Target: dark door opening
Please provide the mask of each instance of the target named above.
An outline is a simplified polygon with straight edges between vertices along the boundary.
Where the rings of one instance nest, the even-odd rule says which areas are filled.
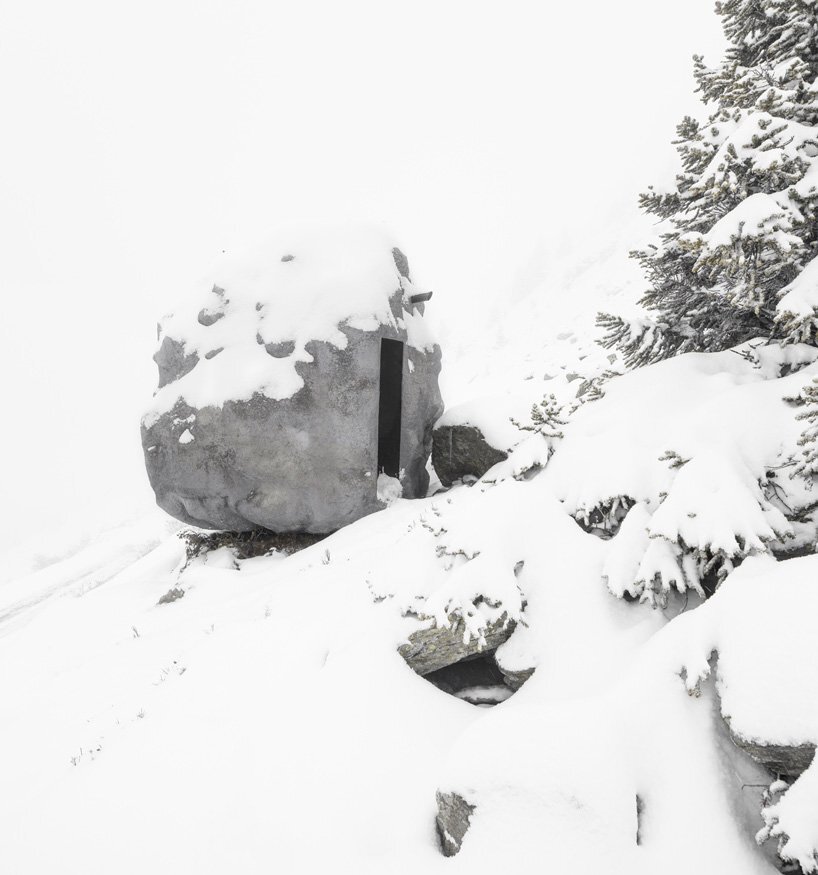
[[[402,387],[404,342],[382,338],[381,343],[378,432],[378,473],[384,473],[393,477],[399,477],[401,425]]]

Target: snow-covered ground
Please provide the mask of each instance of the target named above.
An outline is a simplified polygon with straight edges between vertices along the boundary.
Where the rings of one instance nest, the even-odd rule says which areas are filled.
[[[575,4],[444,4],[422,0],[410,9],[362,0],[291,4],[145,3],[134,14],[91,0],[27,4],[10,9],[0,60],[4,122],[0,235],[3,241],[4,500],[0,547],[0,874],[446,873],[545,872],[627,875],[770,875],[787,864],[818,873],[818,767],[808,764],[818,738],[816,498],[798,469],[804,388],[818,373],[815,348],[755,345],[711,355],[688,355],[631,373],[595,339],[598,310],[636,319],[644,280],[629,253],[657,230],[633,213],[640,186],[667,187],[673,125],[698,107],[687,68],[692,51],[714,58],[722,41],[711,0]],[[186,318],[170,319],[162,330],[198,346],[197,312],[222,305],[209,290],[223,280],[259,280],[233,246],[271,224],[314,224],[393,223],[415,274],[436,291],[425,316],[443,350],[444,422],[473,424],[509,456],[478,481],[407,502],[393,478],[378,480],[385,508],[299,552],[242,559],[226,546],[190,558],[178,524],[153,508],[139,447],[139,414],[151,394],[155,321],[214,254],[221,261]],[[293,290],[291,312],[261,317],[252,294],[206,333],[272,342],[333,336],[340,311],[375,314],[359,276],[376,271],[386,292],[395,278],[389,258],[374,266],[347,240],[310,290]],[[410,636],[452,623],[470,643],[514,629],[495,654],[504,676],[528,680],[471,696],[451,695],[415,673],[400,654]],[[289,365],[273,376],[266,357],[234,356],[231,382],[204,369],[184,387],[210,403],[264,389],[286,396],[300,385]],[[737,221],[787,214],[779,242],[787,245],[792,206],[760,193],[694,243],[710,254],[726,244]],[[459,799],[473,811],[459,853],[446,859],[436,826],[437,792]],[[786,313],[808,316],[816,287],[813,261],[787,289]],[[801,759],[778,776],[747,752]],[[342,261],[352,270],[328,304],[325,281]],[[529,425],[532,406],[546,400],[548,435]],[[276,259],[265,271],[299,270]]]
[[[594,342],[596,310],[628,311],[640,290],[639,278],[616,234],[582,258],[565,257],[537,288],[445,350],[444,397],[519,447],[482,480],[416,501],[400,500],[300,552],[240,560],[225,547],[188,562],[175,525],[157,512],[89,533],[78,520],[74,538],[9,554],[0,583],[0,824],[0,871],[12,873],[441,872],[547,871],[743,875],[774,872],[774,842],[755,843],[759,830],[784,838],[783,851],[813,872],[818,826],[814,769],[765,796],[772,777],[733,744],[727,728],[748,740],[783,745],[818,743],[818,665],[812,656],[818,558],[780,558],[815,535],[809,524],[786,519],[811,501],[787,472],[800,433],[793,398],[817,371],[813,353],[799,347],[687,356],[631,374],[606,377],[594,401],[580,387],[622,366]],[[536,669],[522,689],[493,708],[478,707],[434,687],[407,666],[397,649],[420,626],[456,617],[478,639],[495,620],[515,621],[516,629],[496,655],[504,670]],[[455,792],[476,807],[459,855],[443,858],[434,824],[438,791]],[[568,418],[561,438],[550,441],[510,425],[546,393],[553,394]],[[711,600],[700,599],[708,562],[725,580]],[[159,605],[172,588],[185,594]]]

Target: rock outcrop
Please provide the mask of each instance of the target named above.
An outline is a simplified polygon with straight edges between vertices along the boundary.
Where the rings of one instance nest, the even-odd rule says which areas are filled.
[[[442,851],[445,856],[450,857],[455,855],[460,851],[463,840],[470,825],[470,819],[475,810],[475,806],[470,804],[460,794],[437,791],[436,795],[437,805],[436,827],[440,838]]]
[[[434,624],[427,628],[420,629],[410,634],[408,641],[399,647],[400,654],[416,673],[424,676],[448,666],[491,652],[508,640],[516,627],[515,623],[506,619],[505,615],[489,624],[484,631],[483,643],[472,635],[465,641],[463,620],[452,614],[448,628]]]
[[[730,736],[734,744],[749,755],[754,760],[765,767],[773,774],[790,778],[798,777],[809,767],[815,755],[816,745],[808,743],[789,745],[751,741],[744,738],[731,730]]]
[[[399,652],[412,669],[442,691],[475,705],[495,705],[505,700],[520,688],[534,672],[534,667],[510,670],[504,667],[497,658],[497,648],[507,642],[517,626],[504,614],[484,627],[482,640],[466,634],[463,620],[456,613],[449,616],[449,628],[435,624],[412,632],[407,641],[399,647]]]
[[[498,667],[504,679],[505,684],[514,692],[520,689],[531,677],[534,673],[535,669],[534,667],[527,668],[519,670],[512,670],[503,666],[501,662],[498,662]]]
[[[496,464],[506,459],[508,454],[490,445],[480,429],[475,426],[458,424],[452,425],[443,424],[436,427],[433,432],[432,463],[435,471],[442,484],[448,487],[458,480],[469,479],[478,479]]]

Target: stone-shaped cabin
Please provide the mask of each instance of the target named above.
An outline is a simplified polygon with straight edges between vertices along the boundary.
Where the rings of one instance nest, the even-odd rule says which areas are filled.
[[[407,259],[392,242],[374,233],[347,232],[268,240],[244,255],[223,258],[193,297],[159,323],[158,338],[159,386],[141,425],[146,468],[159,506],[177,519],[201,528],[247,531],[260,527],[279,532],[327,533],[380,509],[396,494],[412,498],[426,495],[433,426],[443,409],[438,383],[442,355],[426,329],[423,310],[432,294],[412,283]]]

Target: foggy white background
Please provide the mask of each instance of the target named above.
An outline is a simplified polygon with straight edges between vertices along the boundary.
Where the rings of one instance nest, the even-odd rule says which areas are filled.
[[[215,254],[279,224],[354,220],[387,224],[402,242],[416,277],[436,291],[435,310],[444,337],[454,337],[536,285],[537,268],[563,234],[579,240],[634,209],[637,191],[673,172],[673,128],[683,114],[701,112],[693,91],[690,55],[700,51],[714,62],[721,43],[711,0],[589,0],[585,3],[515,2],[196,2],[3,2],[0,35],[0,238],[3,497],[0,548],[80,520],[106,522],[153,502],[142,465],[138,418],[155,385],[155,325],[168,303],[204,271]]]

